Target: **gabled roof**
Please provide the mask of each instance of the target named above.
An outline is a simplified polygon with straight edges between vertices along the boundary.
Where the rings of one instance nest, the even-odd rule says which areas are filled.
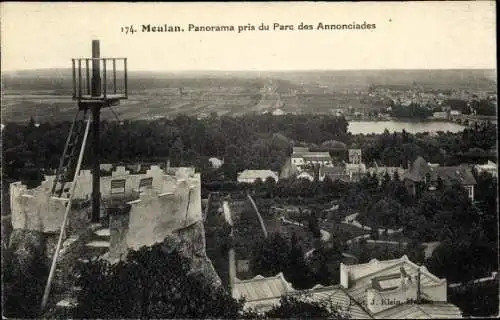
[[[354,173],[354,172],[358,172],[365,173],[366,171],[366,165],[363,163],[356,164],[352,163],[346,163],[346,170],[350,171]]]
[[[341,166],[322,166],[320,169],[320,175],[331,175],[333,176],[342,175],[346,174],[345,167]]]
[[[444,181],[456,181],[464,185],[473,185],[477,184],[473,174],[471,168],[465,165],[459,165],[461,166],[445,167],[440,167],[436,168],[437,175]]]
[[[241,172],[237,175],[239,179],[255,179],[260,178],[264,181],[268,177],[272,177],[276,179],[278,175],[274,172],[270,170],[250,170],[248,169]]]
[[[245,306],[246,308],[251,307],[262,311],[266,311],[274,305],[278,304],[282,295],[295,291],[295,290],[289,282],[288,283],[281,272],[279,274],[273,277],[264,277],[259,275],[249,280],[240,280],[236,278],[234,284],[232,291],[233,298],[238,299],[244,296],[246,301]]]
[[[303,153],[301,156],[304,158],[309,158],[313,159],[320,158],[324,158],[331,159],[330,153],[328,152],[306,152],[308,153]]]
[[[295,291],[291,284],[285,280],[282,272],[273,277],[264,277],[260,275],[248,280],[240,280],[236,278],[235,281],[233,291],[233,297],[245,297],[247,302],[252,301],[280,297],[284,294],[293,291]]]
[[[447,318],[451,319],[462,318],[462,314],[459,308],[452,304],[445,302],[433,302],[429,304],[400,304],[382,311],[375,314],[375,317],[381,319],[419,319],[442,318]]]
[[[401,268],[403,268],[408,276],[415,279],[418,272],[418,266],[409,260],[405,254],[404,256],[398,259],[386,260],[380,261],[374,258],[369,263],[353,265],[345,265],[341,264],[341,270],[343,269],[349,271],[349,287],[347,291],[351,296],[359,302],[366,300],[366,290],[372,287],[372,279],[378,277],[390,275],[401,272]],[[421,283],[422,287],[439,285],[446,283],[446,279],[440,279],[428,271],[425,266],[420,267],[421,273]]]
[[[314,177],[315,173],[314,169],[306,169],[304,170],[298,174],[298,176],[303,175],[308,175],[312,177]]]
[[[352,319],[373,319],[369,312],[360,304],[355,301],[346,291],[346,290],[339,285],[325,286],[319,285],[315,285],[312,289],[300,291],[293,292],[292,294],[297,294],[304,293],[310,298],[307,300],[318,302],[323,302],[323,301],[331,303],[331,305],[338,308],[342,311],[349,314]]]
[[[366,170],[371,174],[375,173],[378,177],[384,176],[386,172],[390,175],[391,179],[396,171],[397,171],[400,177],[403,177],[406,172],[407,171],[403,168],[399,167],[371,167]]]
[[[404,178],[410,180],[414,182],[423,182],[427,173],[432,174],[432,171],[426,160],[423,157],[419,156],[410,166],[409,170],[405,174]]]
[[[309,148],[305,147],[293,147],[293,154],[298,154],[305,153],[309,152]]]

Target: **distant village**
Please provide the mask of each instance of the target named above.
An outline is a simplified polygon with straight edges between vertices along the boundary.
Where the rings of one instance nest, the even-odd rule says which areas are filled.
[[[420,156],[408,166],[410,168],[378,166],[376,162],[369,166],[361,161],[361,149],[348,149],[348,161],[335,161],[329,152],[314,152],[304,147],[294,147],[289,159],[280,173],[269,170],[246,170],[238,174],[237,182],[244,183],[266,182],[269,178],[276,182],[280,179],[305,179],[311,181],[322,181],[327,178],[332,181],[357,182],[368,173],[377,176],[380,182],[387,173],[392,178],[395,173],[402,179],[410,192],[415,195],[417,189],[416,184],[426,182],[428,178],[433,184],[437,183],[438,177],[448,184],[454,181],[459,182],[467,191],[470,199],[474,201],[474,187],[476,183],[473,173],[473,169],[478,173],[487,172],[497,177],[497,164],[491,161],[486,164],[450,166],[442,166],[428,162]],[[210,161],[214,167],[220,167],[224,161],[212,157]]]

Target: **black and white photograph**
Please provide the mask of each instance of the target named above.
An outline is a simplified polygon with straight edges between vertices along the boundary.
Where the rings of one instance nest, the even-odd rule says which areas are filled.
[[[1,91],[1,256],[2,319],[428,319],[495,318],[500,316],[499,252],[496,1],[302,2],[115,2],[4,2],[0,3]]]

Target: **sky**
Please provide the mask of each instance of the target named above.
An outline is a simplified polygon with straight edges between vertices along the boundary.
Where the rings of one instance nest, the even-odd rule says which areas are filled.
[[[91,40],[100,39],[101,57],[128,57],[129,70],[140,71],[228,70],[316,70],[377,69],[454,69],[481,68],[496,69],[496,18],[495,1],[458,2],[425,2],[303,3],[72,3],[29,3],[1,2],[1,66],[3,71],[71,67],[71,57],[91,57]],[[315,28],[319,24],[364,24],[376,24],[375,30],[325,30],[263,31],[237,32],[238,25],[259,25],[263,23],[273,28],[273,23],[296,26],[302,22]],[[236,32],[187,32],[188,24],[201,25],[235,25]],[[172,33],[141,33],[141,26],[148,25],[180,25],[186,32]],[[132,25],[139,31],[133,34],[122,33],[120,28]]]

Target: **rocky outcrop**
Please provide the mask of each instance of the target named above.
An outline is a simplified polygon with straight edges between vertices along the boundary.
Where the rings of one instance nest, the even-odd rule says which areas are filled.
[[[221,286],[221,281],[206,253],[206,248],[204,227],[202,221],[199,221],[187,227],[177,230],[165,238],[163,244],[167,251],[178,250],[180,254],[189,259],[191,266],[191,273],[202,275],[207,282],[217,287]]]

